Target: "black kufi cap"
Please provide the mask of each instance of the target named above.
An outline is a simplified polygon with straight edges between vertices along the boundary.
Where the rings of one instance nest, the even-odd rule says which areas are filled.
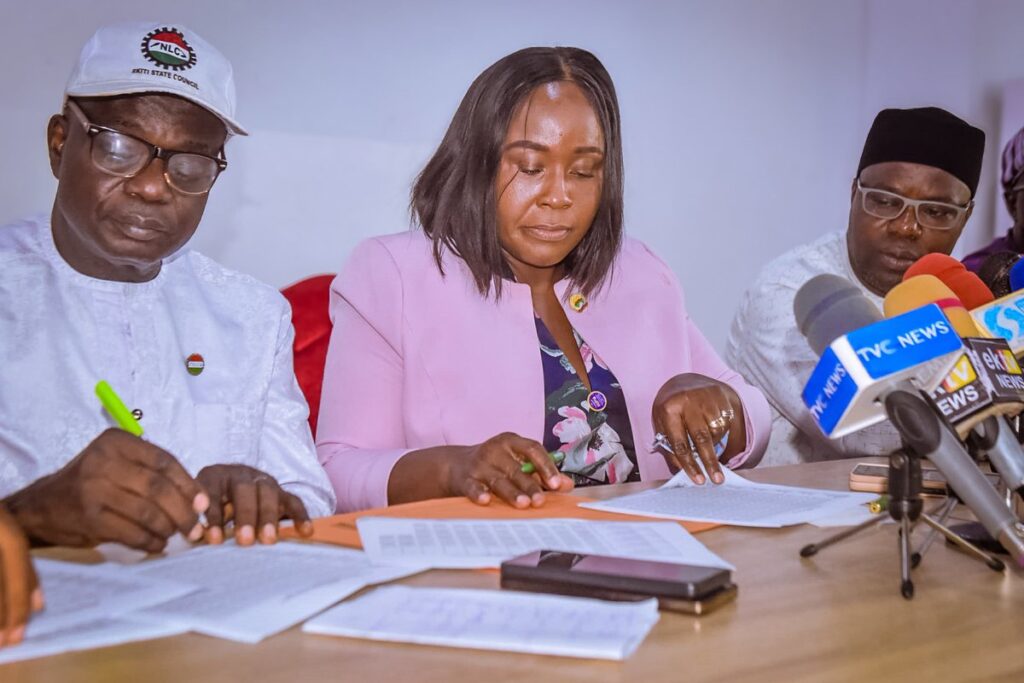
[[[868,134],[857,171],[858,175],[865,167],[884,162],[910,162],[935,167],[950,173],[968,186],[973,197],[976,191],[981,170],[985,141],[984,132],[943,109],[929,107],[912,109],[884,109],[877,115]]]

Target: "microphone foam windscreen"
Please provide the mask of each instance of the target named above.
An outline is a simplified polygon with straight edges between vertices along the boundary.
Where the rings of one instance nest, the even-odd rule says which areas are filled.
[[[1011,267],[1009,276],[1011,291],[1015,291],[1024,288],[1024,265],[1024,260],[1020,260]]]
[[[905,272],[903,276],[904,281],[920,275],[933,275],[941,279],[944,273],[948,271],[956,271],[965,269],[962,263],[950,256],[940,253],[934,252],[926,254],[913,263]]]
[[[933,275],[918,275],[903,282],[892,288],[883,301],[884,310],[886,317],[893,317],[932,303],[938,304],[960,337],[979,337],[980,335],[970,314],[950,288]]]
[[[968,309],[973,309],[993,301],[995,297],[986,284],[976,275],[970,271],[958,260],[945,254],[937,253],[929,253],[922,257],[908,268],[903,277],[904,281],[922,275],[932,275],[936,277],[951,289],[956,297],[960,299],[964,307]]]
[[[982,263],[978,270],[978,275],[989,288],[996,298],[1000,298],[1014,291],[1010,282],[1010,270],[1022,257],[1015,252],[1006,250],[990,254]]]
[[[814,352],[820,356],[835,339],[856,329],[869,325],[882,319],[881,313],[875,305],[863,295],[860,289],[848,280],[834,274],[821,274],[807,281],[798,291],[794,300],[794,310],[797,326]]]

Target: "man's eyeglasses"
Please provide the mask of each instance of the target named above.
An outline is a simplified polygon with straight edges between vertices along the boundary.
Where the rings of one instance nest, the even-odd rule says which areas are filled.
[[[964,217],[973,204],[973,199],[965,206],[928,200],[916,200],[888,191],[863,187],[858,178],[857,188],[862,200],[862,207],[865,212],[874,217],[890,220],[897,218],[910,206],[914,209],[917,223],[923,227],[938,230],[950,230],[959,227]]]
[[[96,167],[107,174],[127,178],[135,176],[148,166],[155,157],[165,161],[164,178],[170,186],[183,194],[198,195],[208,193],[218,176],[227,166],[227,161],[222,155],[218,158],[195,153],[167,150],[125,133],[89,122],[84,113],[73,100],[68,100],[67,107],[81,122],[91,141],[91,158]]]

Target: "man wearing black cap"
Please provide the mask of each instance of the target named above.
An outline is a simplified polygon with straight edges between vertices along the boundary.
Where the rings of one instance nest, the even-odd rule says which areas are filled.
[[[868,135],[852,186],[848,228],[786,253],[765,267],[754,285],[745,293],[731,327],[726,350],[727,363],[766,393],[773,410],[772,437],[762,463],[772,465],[889,453],[901,445],[897,432],[886,422],[837,440],[829,440],[817,426],[801,399],[801,391],[818,359],[794,324],[793,301],[797,290],[811,278],[824,272],[845,277],[861,288],[867,297],[881,308],[882,298],[900,281],[908,267],[927,252],[950,253],[971,214],[981,168],[985,133],[940,108],[905,109],[888,109],[878,113]]]

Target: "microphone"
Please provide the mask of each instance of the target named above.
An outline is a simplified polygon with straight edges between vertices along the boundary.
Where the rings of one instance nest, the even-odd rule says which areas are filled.
[[[988,532],[1024,567],[1024,527],[1018,528],[1015,519],[948,426],[941,421],[930,405],[919,395],[915,383],[925,387],[944,376],[963,348],[959,338],[937,305],[932,304],[880,321],[846,289],[855,287],[816,277],[804,284],[793,303],[799,329],[808,331],[811,348],[824,351],[804,390],[803,400],[826,435],[835,438],[888,418],[899,431],[907,447],[920,456],[929,458],[942,472],[953,489],[974,512]],[[830,330],[823,322],[834,321]]]
[[[950,288],[934,275],[924,274],[903,281],[891,289],[883,301],[883,308],[886,316],[891,317],[930,303],[939,306],[957,334],[962,337],[978,336],[978,329],[972,316],[963,303]]]
[[[882,313],[848,279],[832,274],[821,274],[808,281],[796,294],[794,300],[794,312],[798,328],[805,337],[815,353],[820,356],[833,341],[847,332],[883,320]]]
[[[1024,284],[1024,260],[1018,259],[1009,270],[1010,293],[990,303],[983,305],[972,310],[972,316],[984,335],[1005,339],[1013,352],[1018,358],[1024,355],[1024,291],[1020,291]]]
[[[972,353],[972,360],[986,375],[986,382],[996,403],[1020,403],[1020,410],[1024,410],[1024,378],[1009,346],[1003,338],[981,339],[982,335],[975,325],[965,322],[955,325],[966,346]],[[977,308],[993,302],[993,295],[981,279],[950,258],[942,256],[960,267],[955,268],[951,265],[935,275],[952,291],[953,296],[961,301],[966,308]],[[921,305],[931,299],[924,297],[917,300],[916,305]],[[936,289],[935,296],[940,296]]]
[[[803,400],[824,433],[831,438],[836,439],[883,421],[887,415],[880,399],[894,387],[907,387],[910,380],[930,392],[944,379],[963,350],[962,342],[938,306],[934,304],[888,319],[882,319],[878,310],[849,280],[833,275],[818,275],[804,284],[793,301],[797,325],[814,351],[821,356],[802,393]]]
[[[992,292],[978,276],[969,270],[958,260],[945,254],[939,253],[929,253],[914,262],[904,273],[903,281],[922,275],[933,275],[941,281],[953,291],[967,309],[973,309],[991,302],[995,298]]]
[[[1010,269],[1009,275],[1010,289],[1014,292],[1024,288],[1024,266],[1021,265],[1019,259]]]
[[[1019,414],[1024,408],[1024,376],[1004,339],[963,339],[965,352],[950,375],[930,396],[940,411],[951,423],[962,440],[974,430],[973,444],[988,457],[993,466],[1010,489],[1024,492],[1024,453],[1008,425],[998,416]],[[961,319],[961,325],[954,327],[961,336],[976,335],[977,331],[969,317],[963,318],[965,311],[948,288],[931,275],[921,275],[905,281],[891,290],[884,302],[886,314],[895,314],[937,301],[945,301],[947,314]]]
[[[1001,298],[1011,293],[1014,289],[1010,283],[1010,270],[1016,262],[1020,260],[1020,255],[1012,251],[1000,251],[989,255],[982,263],[978,271],[978,277],[989,287],[995,298]]]

